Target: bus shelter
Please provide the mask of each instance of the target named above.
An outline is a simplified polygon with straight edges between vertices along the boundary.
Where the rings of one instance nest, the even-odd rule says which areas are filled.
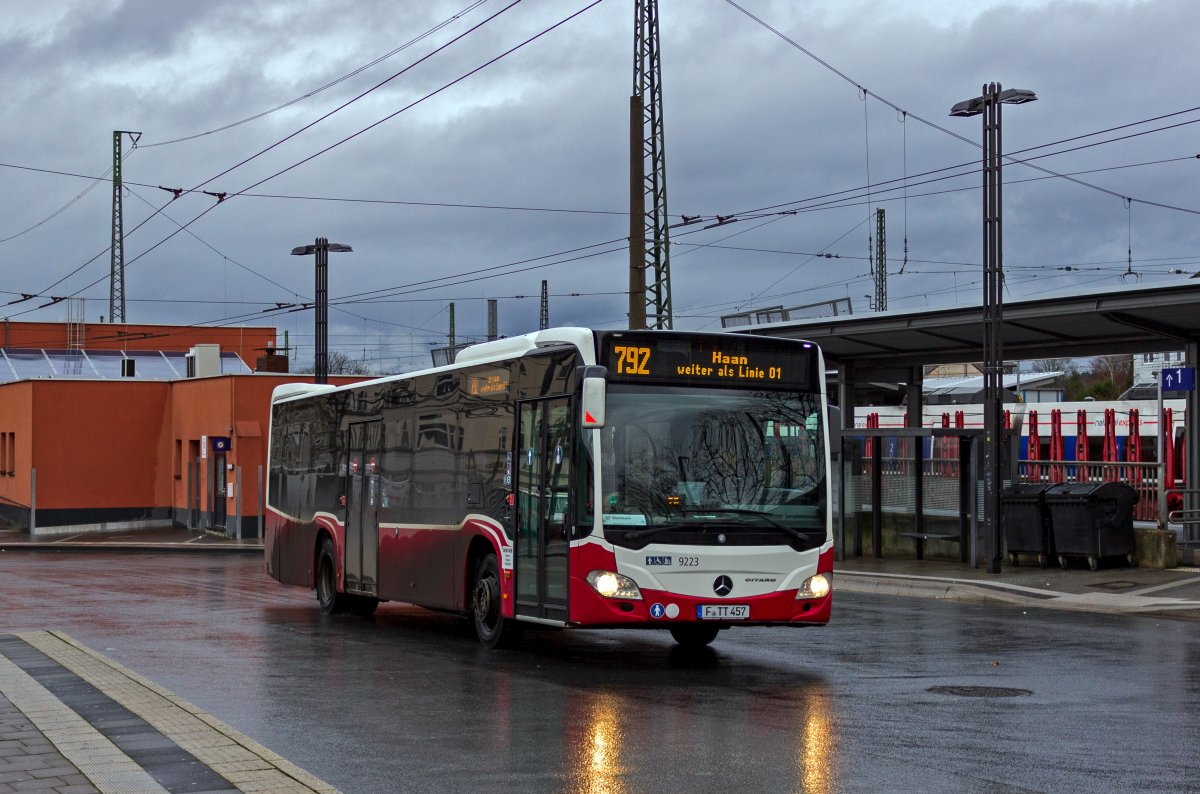
[[[978,492],[981,431],[962,428],[866,428],[842,435],[838,465],[838,517],[835,542],[840,558],[913,554],[921,560],[928,548],[957,557],[961,563],[980,563]]]
[[[907,515],[900,537],[952,533],[923,531],[919,528],[943,523],[929,500],[932,482],[943,490],[942,475],[930,475],[940,429],[923,428],[922,381],[926,366],[977,361],[983,359],[983,327],[981,306],[960,306],[947,308],[897,311],[758,324],[739,330],[744,333],[810,340],[821,346],[828,367],[837,374],[830,400],[840,407],[843,455],[839,467],[842,491],[851,496],[869,490],[871,541],[876,539],[876,524],[886,529],[889,521]],[[1002,328],[1003,356],[1011,361],[1184,350],[1187,367],[1200,365],[1200,282],[1191,280],[1181,283],[1018,300],[1005,302]],[[1183,506],[1172,514],[1182,528],[1180,543],[1186,561],[1195,561],[1200,550],[1200,493],[1194,473],[1200,471],[1200,434],[1194,431],[1200,411],[1200,391],[1189,391],[1186,400],[1183,460],[1193,486],[1182,488]],[[856,427],[855,416],[868,406],[872,384],[905,385],[908,430]],[[862,512],[849,503],[842,518],[841,553],[850,556],[866,548]],[[988,542],[998,556],[1000,519],[993,522],[997,536],[985,539],[979,536],[981,498],[964,500],[958,507],[972,521],[967,546]],[[965,438],[970,460],[958,466],[957,477],[967,479],[969,470],[979,472],[981,439],[953,428],[960,454]],[[884,447],[882,469],[875,462],[875,443],[913,447],[891,463]],[[887,478],[887,466],[911,466],[910,475]],[[1019,432],[1014,428],[998,447],[1010,450]],[[970,487],[977,496],[983,487],[979,477],[972,477]],[[1006,482],[1016,481],[1011,464]],[[918,453],[926,456],[919,467],[915,464]],[[929,536],[924,543],[946,540]],[[977,560],[968,547],[966,559]]]

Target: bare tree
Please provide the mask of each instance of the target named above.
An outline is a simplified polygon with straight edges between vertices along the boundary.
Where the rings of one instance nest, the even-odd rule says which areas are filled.
[[[369,362],[365,359],[356,359],[341,351],[332,351],[327,354],[327,373],[331,375],[368,375],[373,374]],[[298,371],[303,374],[312,374],[315,366],[311,365]]]
[[[1046,358],[1032,361],[1032,371],[1040,373],[1055,372],[1070,372],[1075,371],[1076,367],[1072,359],[1064,358]]]
[[[1110,380],[1119,387],[1131,380],[1132,376],[1132,358],[1128,355],[1108,355],[1106,356],[1098,356],[1092,359],[1091,370],[1094,374]]]

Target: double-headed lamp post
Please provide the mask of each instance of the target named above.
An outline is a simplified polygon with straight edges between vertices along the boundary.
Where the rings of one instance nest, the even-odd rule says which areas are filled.
[[[1003,317],[1002,220],[1002,161],[1001,106],[1005,104],[1021,104],[1037,100],[1034,92],[1022,89],[1002,90],[999,82],[983,85],[982,95],[956,103],[949,112],[951,116],[983,116],[983,232],[984,440],[984,534],[988,573],[1000,573],[1002,557],[1002,506],[1001,491],[1004,475],[999,444],[1002,433],[1003,373],[1002,321]]]
[[[314,244],[292,248],[291,254],[296,256],[315,254],[315,294],[314,301],[315,323],[315,344],[314,383],[325,384],[328,380],[328,337],[327,320],[328,298],[328,252],[349,252],[353,250],[350,246],[338,243],[330,243],[327,238],[317,238]]]

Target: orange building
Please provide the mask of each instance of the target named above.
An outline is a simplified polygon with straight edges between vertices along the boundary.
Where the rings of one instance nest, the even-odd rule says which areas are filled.
[[[275,386],[291,382],[311,382],[312,375],[253,372],[245,361],[278,363],[279,357],[261,355],[274,347],[275,329],[104,325],[88,327],[84,346],[68,345],[68,324],[7,322],[0,335],[0,431],[0,518],[37,536],[174,524],[223,531],[238,537],[254,537],[260,532],[271,393]],[[331,383],[349,383],[361,378],[335,376]]]

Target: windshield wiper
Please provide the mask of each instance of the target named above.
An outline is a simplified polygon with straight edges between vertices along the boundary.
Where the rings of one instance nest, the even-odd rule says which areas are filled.
[[[773,518],[765,511],[740,508],[730,508],[722,507],[709,509],[685,508],[681,511],[686,514],[730,513],[741,515],[747,515],[761,519],[773,527],[789,534],[796,538],[807,541],[811,540],[810,534],[786,525]]]
[[[623,535],[624,540],[632,540],[656,534],[665,531],[679,529],[684,525],[677,523],[667,523],[640,530],[636,530],[626,531]]]

